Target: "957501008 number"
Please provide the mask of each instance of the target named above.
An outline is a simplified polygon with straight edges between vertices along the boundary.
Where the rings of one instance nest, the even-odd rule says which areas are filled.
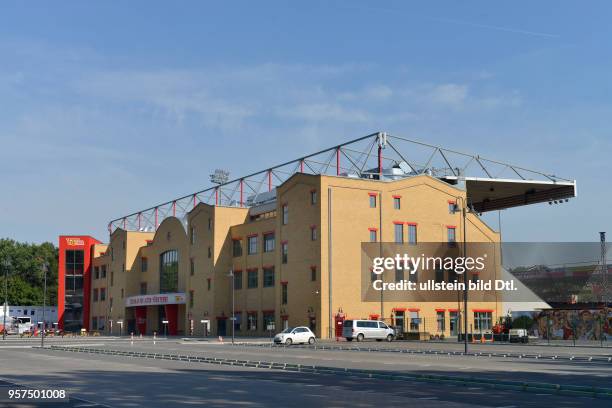
[[[52,400],[56,401],[61,400],[68,400],[68,398],[66,390],[54,389],[16,389],[8,388],[5,396],[6,400],[12,401],[19,400]]]

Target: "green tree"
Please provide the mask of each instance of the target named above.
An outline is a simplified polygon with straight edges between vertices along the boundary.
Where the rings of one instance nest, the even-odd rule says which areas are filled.
[[[10,266],[8,270],[8,300],[11,305],[43,305],[43,289],[44,277],[42,266],[45,262],[50,266],[47,275],[47,305],[57,304],[58,249],[51,243],[47,242],[40,244],[21,243],[10,239],[0,239],[0,303],[4,302],[4,279],[5,273],[3,264],[7,258],[10,262]]]

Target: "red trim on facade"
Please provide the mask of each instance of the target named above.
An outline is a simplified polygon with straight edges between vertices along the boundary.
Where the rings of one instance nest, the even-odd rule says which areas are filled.
[[[440,308],[435,309],[436,312],[443,312],[447,309]]]
[[[231,237],[232,241],[241,241],[242,239],[242,237],[232,237],[232,239]]]
[[[281,314],[281,319],[284,320],[288,320],[289,315],[287,314],[283,314],[282,316]]]
[[[227,320],[228,318],[228,316],[218,316],[217,315],[216,320]]]
[[[317,227],[317,225],[314,225],[314,224],[310,226],[310,229],[316,229]]]
[[[414,222],[406,222],[406,225],[413,226],[418,226],[418,223]]]
[[[260,234],[256,233],[253,233],[255,234],[251,234],[247,235],[247,238],[256,237]]]
[[[281,244],[288,244],[288,240],[283,240],[285,241],[281,241]]]
[[[419,312],[420,310],[420,308],[409,308],[408,311],[413,312]]]
[[[368,231],[378,231],[378,228],[374,227],[370,227],[369,229],[368,227]]]
[[[246,271],[249,272],[254,271],[258,271],[258,267],[249,267],[251,268],[246,268]]]
[[[381,316],[378,314],[370,314],[369,317],[370,320],[377,319]]]
[[[280,284],[283,285],[287,285],[288,283],[288,281],[281,281]]]
[[[310,190],[311,193],[316,192],[318,191],[316,190],[318,189],[314,188]]]
[[[252,315],[256,314],[254,315],[258,314],[258,311],[254,310],[253,310],[248,311],[247,309],[247,315]]]
[[[268,313],[266,314],[275,313],[275,310],[273,309],[268,309],[266,310],[262,310],[262,313]]]
[[[263,264],[262,269],[271,269],[275,267],[275,265],[273,264],[267,264],[269,265],[264,265]]]
[[[456,204],[456,201],[452,200],[448,200],[448,204]]]
[[[378,193],[372,192],[368,192],[368,196],[376,196],[374,197],[378,196]]]
[[[446,228],[449,229],[456,229],[456,226],[452,225],[446,225]]]
[[[399,195],[394,195],[391,197],[395,199],[396,198],[400,198],[403,196]]]
[[[491,313],[495,311],[492,309],[472,309],[473,312],[491,312]]]
[[[393,221],[392,223],[395,225],[402,225],[405,223],[402,221]]]
[[[456,308],[449,308],[448,311],[451,312],[457,312],[460,311]]]
[[[264,235],[275,234],[275,230],[269,230],[271,231],[266,231],[261,234]]]
[[[393,308],[392,311],[395,312],[404,312],[408,309],[404,308]]]

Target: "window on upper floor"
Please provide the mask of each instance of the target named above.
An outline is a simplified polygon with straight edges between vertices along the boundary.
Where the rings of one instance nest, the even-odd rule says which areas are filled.
[[[377,242],[377,229],[373,228],[370,228],[369,231],[369,236],[370,242]]]
[[[370,208],[376,208],[376,203],[377,199],[376,194],[372,193],[370,193],[369,196],[369,204]]]
[[[147,272],[148,268],[148,258],[144,257],[141,257],[141,272]]]
[[[274,287],[275,283],[275,272],[274,267],[265,267],[263,270],[263,287]]]
[[[257,253],[258,245],[257,235],[255,235],[247,237],[247,251],[248,255],[252,255]]]
[[[415,224],[409,224],[408,227],[408,243],[412,245],[416,245],[417,243],[417,225]]]
[[[264,252],[273,252],[275,249],[275,236],[274,232],[270,232],[272,233],[266,233],[263,235],[264,245]]]
[[[253,269],[255,270],[251,270],[247,271],[247,288],[257,288],[258,286],[258,269]]]
[[[286,204],[285,203],[282,207],[282,223],[283,225],[287,225],[288,221],[288,205]]]
[[[232,242],[232,248],[233,256],[236,257],[242,256],[242,244],[240,239],[233,239]]]
[[[394,225],[394,229],[395,243],[403,243],[403,233],[404,235],[403,223],[395,223]]]
[[[242,271],[234,271],[234,289],[237,290],[242,289],[243,284],[242,282],[243,276]]]
[[[310,195],[310,201],[312,205],[316,204],[317,202],[318,197],[317,196],[317,191],[315,190],[311,190]]]
[[[401,197],[397,196],[394,196],[393,199],[394,209],[398,210],[401,209]]]
[[[317,227],[315,226],[311,226],[310,230],[311,232],[310,237],[312,242],[317,240]]]

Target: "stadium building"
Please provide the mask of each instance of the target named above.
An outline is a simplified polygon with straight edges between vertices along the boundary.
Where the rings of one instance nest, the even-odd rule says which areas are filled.
[[[361,296],[362,242],[393,242],[409,244],[420,242],[473,242],[500,243],[500,234],[479,218],[484,212],[544,202],[561,202],[575,196],[575,181],[382,133],[375,133],[229,182],[224,171],[211,178],[216,186],[110,221],[109,228],[110,239],[106,245],[89,236],[60,236],[59,303],[59,326],[70,332],[81,328],[113,334],[165,332],[171,335],[231,335],[233,323],[236,335],[268,335],[267,330],[306,324],[320,337],[334,337],[338,321],[345,317],[383,320],[406,331],[449,336],[459,334],[464,305],[457,301],[397,302],[383,299],[379,302],[365,302]],[[503,313],[501,300],[469,303],[467,314],[470,328],[488,330]],[[393,281],[393,275],[382,279]]]

